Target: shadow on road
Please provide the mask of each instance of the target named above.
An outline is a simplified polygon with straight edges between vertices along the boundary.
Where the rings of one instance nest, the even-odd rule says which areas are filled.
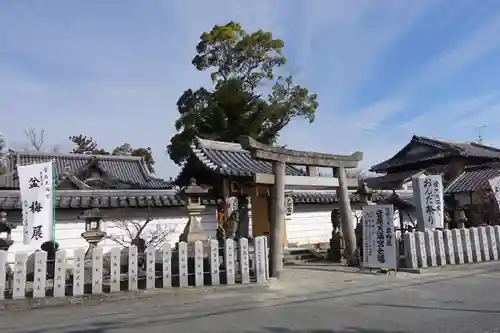
[[[317,329],[291,329],[279,327],[265,327],[258,331],[249,331],[244,333],[406,333],[402,331],[389,331],[383,330],[371,329],[352,327],[346,327],[341,330]]]
[[[104,316],[95,318],[91,321],[55,327],[50,330],[42,329],[16,330],[16,333],[44,333],[62,329],[66,333],[103,333],[113,329],[134,328],[140,330],[152,325],[165,325],[196,320],[213,316],[218,316],[258,309],[272,308],[311,303],[324,300],[329,300],[377,293],[391,290],[400,289],[439,282],[443,282],[475,276],[499,270],[496,268],[491,270],[482,270],[451,277],[435,278],[423,281],[414,281],[393,286],[381,285],[373,285],[367,290],[337,290],[329,292],[324,290],[308,294],[306,299],[301,295],[283,295],[274,299],[272,304],[268,305],[247,303],[238,300],[233,304],[227,304],[219,307],[209,306],[196,312],[188,312],[173,305],[161,306],[162,311],[158,313],[136,315],[132,312],[114,313],[116,315],[122,314],[128,316],[122,320],[106,321]],[[342,331],[313,331],[295,331],[277,327],[268,327],[262,329],[263,333],[378,333],[399,333],[397,332],[381,331],[357,328],[347,328]],[[399,305],[365,304],[363,306],[386,306],[403,307]],[[450,311],[468,311],[459,309],[450,309]],[[417,306],[406,306],[408,307],[417,309]],[[488,313],[500,313],[498,312],[484,312]],[[90,327],[84,329],[81,327]]]
[[[355,274],[376,275],[385,275],[377,273],[377,270],[373,270],[358,268],[351,268],[339,265],[313,265],[310,264],[306,265],[295,265],[287,266],[287,270],[296,270],[313,271],[330,272],[334,272],[338,273],[338,272]]]
[[[247,331],[244,333],[406,333],[402,331],[391,331],[372,329],[351,327],[347,327],[340,330],[318,329],[291,329],[280,327],[264,327],[256,331]],[[74,330],[68,331],[63,332],[65,333],[106,333],[107,329],[99,328],[98,329]]]
[[[445,311],[468,312],[478,313],[491,314],[500,314],[500,310],[475,309],[459,308],[454,308],[438,306],[424,306],[410,305],[392,304],[370,303],[360,303],[356,306],[361,307],[369,307],[367,306],[380,307],[402,308],[420,310]]]

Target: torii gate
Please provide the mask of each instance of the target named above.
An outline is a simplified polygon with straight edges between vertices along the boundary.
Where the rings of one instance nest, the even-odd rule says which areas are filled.
[[[269,146],[260,143],[249,137],[239,139],[243,148],[251,152],[253,158],[271,161],[273,166],[273,175],[265,174],[257,174],[254,179],[256,183],[274,184],[271,199],[271,227],[270,240],[271,260],[270,275],[277,278],[283,269],[283,235],[285,214],[284,210],[285,200],[285,185],[313,185],[336,186],[342,218],[342,230],[348,259],[352,261],[356,248],[356,241],[353,227],[353,219],[348,190],[346,168],[357,168],[364,154],[358,151],[350,155],[336,155],[313,152],[301,151]],[[285,176],[285,163],[307,167],[309,177]],[[331,167],[336,178],[316,177],[314,167]]]

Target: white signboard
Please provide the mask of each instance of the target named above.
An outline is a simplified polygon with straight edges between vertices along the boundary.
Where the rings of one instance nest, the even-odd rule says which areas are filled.
[[[394,225],[394,209],[392,205],[368,205],[363,207],[363,266],[369,268],[382,268],[397,269],[397,246]]]
[[[495,196],[497,202],[500,207],[500,176],[499,176],[489,180],[490,185]]]
[[[52,240],[53,234],[54,205],[53,196],[53,162],[43,163],[17,167],[22,205],[23,241],[24,245],[33,245],[39,248],[42,243]]]
[[[417,186],[419,190],[417,193],[419,193],[421,213],[425,229],[443,228],[444,224],[444,210],[443,187],[441,175],[431,175],[427,176],[423,175],[418,178]]]

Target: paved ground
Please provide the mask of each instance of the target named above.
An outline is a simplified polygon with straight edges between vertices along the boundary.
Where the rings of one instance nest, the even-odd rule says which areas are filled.
[[[332,333],[339,332],[354,333],[433,332],[452,333],[500,332],[500,264],[487,264],[451,271],[447,270],[419,275],[401,273],[396,276],[379,276],[338,272],[325,267],[288,268],[284,280],[272,284],[268,290],[234,290],[226,292],[173,297],[161,296],[133,301],[108,303],[90,306],[70,306],[0,314],[0,332],[33,333],[74,333],[78,332],[97,333],[123,333],[127,332],[164,333],[174,332],[187,333],[208,332],[229,333]]]

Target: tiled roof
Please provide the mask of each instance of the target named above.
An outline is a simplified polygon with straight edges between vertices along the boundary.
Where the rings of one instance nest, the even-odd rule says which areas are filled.
[[[337,203],[338,199],[336,191],[288,191],[287,195],[291,196],[294,200],[294,204],[328,204]],[[373,193],[372,200],[376,202],[384,199],[389,197],[392,193],[392,191],[382,191],[379,193]],[[348,194],[352,203],[357,203],[361,202],[360,197],[357,193],[352,192]],[[413,194],[409,191],[403,191],[405,192],[400,192],[399,197],[403,200],[407,200],[412,198]]]
[[[142,190],[62,190],[56,192],[56,208],[63,209],[111,208],[161,208],[180,207],[186,205],[180,194],[172,190],[150,190],[146,191]],[[293,198],[295,204],[330,204],[337,203],[338,199],[335,191],[287,191],[287,194]],[[21,200],[18,190],[0,190],[0,210],[17,210],[21,209]],[[372,196],[374,201],[382,200],[390,195],[391,191],[384,191],[381,193],[376,193]],[[216,200],[212,197],[206,197],[201,199],[203,205],[216,205]],[[360,202],[360,198],[358,194],[351,192],[350,195],[351,202],[355,203]],[[400,197],[407,200],[411,200],[412,196],[411,192],[405,191]]]
[[[412,199],[403,199],[399,194],[395,193],[394,193],[390,195],[390,196],[379,201],[378,204],[393,204],[395,209],[401,208],[400,209],[412,210],[416,209],[416,206]]]
[[[272,173],[272,164],[267,161],[253,159],[249,151],[243,149],[240,144],[215,141],[201,139],[197,139],[197,143],[192,146],[193,156],[196,158],[208,168],[224,176],[252,176],[258,173]],[[287,175],[296,175],[294,176],[306,175],[303,171],[287,164],[285,171]]]
[[[50,154],[26,152],[10,154],[7,159],[7,173],[0,177],[0,188],[12,189],[19,188],[16,165],[26,165],[51,161],[55,161],[55,166],[56,180],[61,181],[64,177],[65,172],[69,172],[76,175],[87,167],[92,162],[96,163],[99,168],[113,177],[122,183],[120,188],[170,189],[172,185],[168,182],[164,180],[152,177],[147,170],[141,157],[104,155],[70,154]]]
[[[371,167],[369,171],[382,172],[390,168],[411,164],[423,161],[438,159],[449,156],[476,157],[500,161],[500,149],[473,142],[455,142],[440,140],[419,136],[413,136],[409,144],[389,159]],[[424,152],[405,157],[405,153],[414,143],[425,145],[436,149],[431,152]]]
[[[377,177],[364,178],[366,179],[362,180],[367,184],[369,188],[374,189],[393,189],[397,188],[401,186],[408,181],[410,181],[412,177],[424,171],[418,170],[413,170],[409,171],[396,173],[393,173]]]
[[[468,167],[446,188],[445,193],[450,193],[471,192],[488,189],[490,187],[489,180],[498,176],[500,176],[500,164],[488,164],[490,165],[476,166]]]
[[[147,191],[141,190],[64,190],[56,192],[56,207],[63,209],[111,208],[141,208],[152,207],[150,208],[180,207],[185,205],[185,203],[180,195],[174,191],[170,190],[151,190]],[[18,190],[2,190],[0,193],[0,210],[14,210],[21,209],[21,201]],[[208,198],[204,198],[201,204],[208,205],[215,205],[215,200]]]

